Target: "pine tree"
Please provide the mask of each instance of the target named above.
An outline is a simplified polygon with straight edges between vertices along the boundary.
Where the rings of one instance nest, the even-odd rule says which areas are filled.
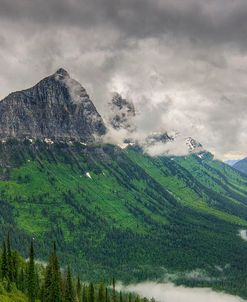
[[[24,271],[23,267],[20,272],[19,278],[18,281],[18,289],[23,292],[24,292],[25,284]]]
[[[94,302],[94,287],[92,283],[91,282],[89,286],[88,297],[88,302]]]
[[[106,286],[105,291],[105,302],[109,302],[108,289]]]
[[[18,281],[18,268],[19,270],[18,263],[18,253],[15,251],[13,251],[12,254],[12,259],[13,275],[13,280],[17,285]]]
[[[50,255],[49,258],[48,263],[46,267],[45,276],[44,284],[43,301],[50,302],[52,302],[53,291],[52,288],[52,276],[53,272],[52,267],[52,263],[53,259],[51,258],[54,256]]]
[[[9,281],[12,282],[13,280],[13,276],[14,272],[13,271],[12,254],[10,240],[10,236],[8,233],[7,240],[7,269],[8,267],[7,272],[7,276]]]
[[[28,290],[27,288],[29,302],[35,302],[36,292],[36,280],[35,269],[34,258],[34,254],[33,241],[31,241],[30,250],[29,260],[28,265],[28,277],[27,282]]]
[[[119,302],[123,302],[123,298],[122,293],[120,290]]]
[[[61,274],[58,260],[56,252],[56,247],[55,242],[53,248],[53,249],[49,257],[48,264],[46,268],[45,278],[44,285],[44,294],[43,298],[45,302],[61,302],[62,300],[61,279]]]
[[[77,301],[80,302],[81,302],[82,298],[82,289],[80,279],[78,275],[77,280],[76,289]]]
[[[44,287],[44,283],[41,287],[40,294],[40,300],[41,302],[45,302],[44,291],[45,293]]]
[[[2,279],[7,278],[8,273],[8,269],[7,254],[5,240],[3,243],[3,249],[1,259],[1,275]]]
[[[82,297],[82,302],[88,302],[87,291],[87,289],[85,285],[83,286]]]
[[[112,287],[112,301],[115,302],[116,302],[116,297],[115,282],[115,278],[113,278],[112,285],[113,289]]]
[[[61,275],[59,263],[56,252],[56,244],[54,243],[53,251],[52,256],[52,285],[53,297],[53,301],[51,302],[59,302],[62,300],[61,289]]]
[[[72,281],[70,269],[70,267],[68,267],[67,272],[65,287],[65,295],[64,302],[75,302],[75,298],[73,286]]]
[[[35,268],[35,283],[36,295],[36,299],[38,295],[37,296],[37,292],[39,295],[41,290],[40,285],[40,279],[39,274],[36,267]]]
[[[104,286],[103,283],[101,283],[99,288],[98,293],[97,302],[104,302],[105,300]]]

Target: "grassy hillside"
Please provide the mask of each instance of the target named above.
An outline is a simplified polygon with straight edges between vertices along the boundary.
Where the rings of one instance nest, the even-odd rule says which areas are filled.
[[[39,259],[45,259],[51,241],[56,239],[62,262],[68,258],[75,272],[79,273],[83,279],[106,279],[113,275],[127,281],[164,277],[166,271],[177,273],[183,271],[189,272],[201,269],[205,278],[192,278],[187,274],[178,276],[177,282],[196,285],[210,286],[247,296],[247,269],[247,244],[238,235],[238,231],[247,227],[247,179],[232,168],[212,159],[211,155],[207,154],[201,159],[195,155],[177,158],[152,158],[132,148],[124,150],[109,145],[95,146],[35,143],[10,141],[0,145],[0,200],[1,208],[0,217],[1,227],[0,236],[3,237],[10,229],[13,233],[15,246],[27,254],[24,247],[31,237],[35,238]]]

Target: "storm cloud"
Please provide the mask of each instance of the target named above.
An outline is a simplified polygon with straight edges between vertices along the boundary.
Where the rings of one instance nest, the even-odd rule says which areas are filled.
[[[184,137],[192,136],[203,144],[205,148],[216,154],[220,158],[238,158],[247,155],[247,92],[247,2],[243,0],[206,1],[194,0],[54,0],[47,1],[34,0],[0,0],[0,99],[13,91],[23,89],[31,86],[60,67],[67,69],[71,76],[79,80],[91,96],[100,112],[104,113],[105,105],[109,100],[112,91],[117,91],[133,101],[140,115],[139,126],[143,131],[179,131]]]

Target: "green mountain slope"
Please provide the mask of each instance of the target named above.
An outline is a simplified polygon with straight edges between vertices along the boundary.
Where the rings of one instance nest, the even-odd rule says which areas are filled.
[[[114,275],[127,281],[155,278],[163,278],[166,270],[170,272],[189,272],[200,269],[205,271],[207,278],[194,279],[179,276],[177,281],[188,284],[212,286],[247,296],[247,288],[246,283],[247,243],[238,236],[239,229],[247,228],[247,179],[229,166],[214,160],[210,154],[205,154],[202,159],[195,155],[186,157],[170,158],[164,157],[152,158],[133,148],[122,150],[112,145],[86,146],[78,143],[74,145],[19,142],[13,140],[0,145],[0,200],[1,208],[0,217],[1,225],[0,236],[3,237],[8,231],[12,232],[15,245],[24,253],[28,254],[24,247],[31,237],[35,238],[39,258],[44,260],[51,241],[56,240],[62,261],[69,260],[75,272],[79,273],[83,279],[93,279],[108,278]]]

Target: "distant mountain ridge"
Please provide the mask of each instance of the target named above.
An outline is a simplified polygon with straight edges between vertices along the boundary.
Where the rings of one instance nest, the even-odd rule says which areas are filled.
[[[234,165],[233,163],[233,168],[234,168],[239,171],[245,174],[247,174],[247,157],[243,158],[244,159],[237,161]]]
[[[233,165],[235,164],[240,160],[236,160],[232,159],[234,160],[226,160],[223,162],[231,166],[235,166]]]
[[[5,140],[9,138],[15,138],[46,139],[58,141],[61,140],[74,140],[87,143],[95,141],[95,137],[105,134],[106,130],[103,120],[97,111],[84,88],[76,81],[70,78],[68,72],[61,68],[52,75],[47,77],[31,88],[21,91],[15,92],[10,94],[0,102],[0,139]]]
[[[139,131],[137,123],[137,116],[135,107],[133,102],[127,99],[122,97],[119,93],[115,92],[112,98],[108,104],[107,113],[106,118],[110,128],[112,128],[116,131],[124,131],[125,135],[122,142],[121,147],[125,148],[129,145],[130,146],[136,145],[140,147],[144,150],[148,152],[151,148],[158,146],[160,148],[163,144],[163,148],[166,144],[167,148],[164,148],[164,155],[173,155],[174,149],[172,145],[176,145],[181,144],[184,149],[184,154],[189,154],[196,153],[200,156],[203,156],[203,153],[207,152],[200,143],[191,137],[187,137],[183,138],[178,132],[170,133],[164,130],[163,131],[142,133],[142,130],[139,136]],[[122,136],[122,132],[120,136]]]

